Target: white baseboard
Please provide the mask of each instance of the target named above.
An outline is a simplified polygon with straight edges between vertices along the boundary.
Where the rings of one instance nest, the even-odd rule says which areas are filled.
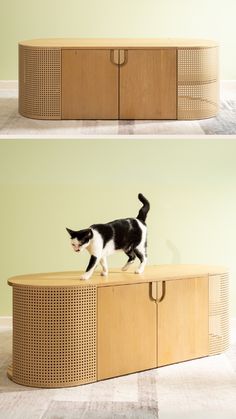
[[[8,328],[12,327],[12,316],[0,316],[0,327],[8,327]]]
[[[3,90],[17,90],[18,88],[18,80],[0,80],[0,89]]]

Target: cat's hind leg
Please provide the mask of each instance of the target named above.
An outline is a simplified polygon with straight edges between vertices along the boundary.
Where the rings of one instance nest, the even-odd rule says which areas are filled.
[[[102,257],[100,261],[101,267],[102,265],[102,270],[101,275],[103,276],[107,276],[108,274],[108,266],[106,257]]]
[[[136,274],[140,274],[143,273],[145,266],[147,262],[147,259],[146,246],[139,245],[138,247],[134,249],[134,252],[140,261],[140,265],[139,266],[135,271]]]
[[[133,250],[130,251],[126,252],[125,252],[129,259],[128,260],[126,264],[122,267],[122,271],[127,271],[130,266],[131,265],[133,264],[136,257],[136,256]]]

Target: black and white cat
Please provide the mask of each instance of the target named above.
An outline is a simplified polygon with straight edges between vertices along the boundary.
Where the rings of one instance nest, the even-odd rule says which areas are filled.
[[[147,199],[141,193],[137,196],[143,205],[139,211],[138,216],[134,218],[119,219],[105,224],[95,224],[86,229],[75,231],[66,228],[71,238],[71,243],[75,252],[80,252],[86,248],[91,255],[90,260],[85,273],[79,278],[84,280],[89,279],[93,273],[98,263],[100,263],[102,267],[101,275],[106,276],[108,275],[107,255],[108,256],[118,250],[123,250],[129,258],[127,262],[122,269],[125,272],[134,261],[136,257],[140,260],[140,264],[135,273],[140,274],[143,272],[147,261],[147,228],[145,222],[150,205]]]

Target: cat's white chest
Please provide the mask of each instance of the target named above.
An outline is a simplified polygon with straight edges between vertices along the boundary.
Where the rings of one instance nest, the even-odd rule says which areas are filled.
[[[103,240],[100,234],[95,230],[93,230],[93,239],[87,249],[91,255],[92,254],[100,258],[101,257],[105,257],[110,255],[114,253],[115,251],[114,241],[113,240],[109,240],[106,244],[104,248],[103,245]]]
[[[105,247],[103,249],[103,256],[108,256],[114,253],[115,252],[115,248],[113,240],[110,240],[110,241],[106,243]]]

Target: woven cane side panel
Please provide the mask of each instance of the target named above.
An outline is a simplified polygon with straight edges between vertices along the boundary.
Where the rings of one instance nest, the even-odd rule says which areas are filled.
[[[61,119],[61,48],[35,48],[19,46],[19,111],[22,115],[33,118],[42,119]]]
[[[228,348],[229,344],[229,282],[228,273],[223,275],[211,276],[209,278],[209,354],[211,355],[218,354],[224,351]]]
[[[189,48],[191,49],[184,48],[182,49],[178,49],[178,119],[200,119],[212,117],[216,115],[218,111],[219,94],[218,91],[218,48]]]
[[[25,385],[40,387],[63,387],[96,381],[96,286],[56,287],[30,287],[29,286],[13,286],[13,381]]]

